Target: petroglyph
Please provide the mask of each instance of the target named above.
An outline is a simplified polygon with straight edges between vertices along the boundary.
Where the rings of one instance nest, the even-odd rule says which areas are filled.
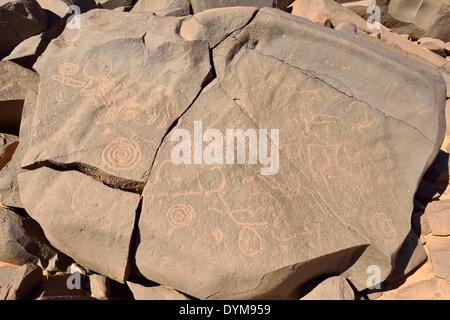
[[[168,223],[175,229],[182,229],[188,227],[195,219],[195,212],[192,207],[187,205],[182,204],[178,204],[169,208],[166,215]]]
[[[125,138],[117,138],[105,147],[101,156],[103,166],[104,165],[110,169],[117,171],[127,171],[131,170],[140,162],[142,158],[141,151],[139,144],[132,140]]]

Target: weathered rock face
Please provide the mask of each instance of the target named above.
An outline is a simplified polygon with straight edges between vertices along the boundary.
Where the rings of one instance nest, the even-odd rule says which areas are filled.
[[[323,281],[310,292],[301,299],[303,300],[355,300],[355,296],[353,291],[348,282],[345,278],[336,276],[338,277],[331,277]]]
[[[143,194],[143,204],[139,227],[140,242],[136,254],[136,265],[140,272],[149,279],[199,298],[282,298],[293,292],[297,287],[321,274],[341,273],[358,260],[346,274],[358,290],[367,288],[368,266],[377,265],[381,269],[380,281],[384,280],[395,263],[396,254],[409,232],[414,193],[419,180],[438,152],[444,133],[445,85],[439,73],[341,32],[332,31],[273,9],[263,8],[248,25],[229,36],[213,49],[213,61],[217,77],[202,93],[180,120],[175,128],[193,131],[195,121],[202,121],[203,131],[212,128],[225,132],[225,128],[260,129],[280,129],[279,142],[272,139],[272,145],[279,145],[279,172],[270,176],[260,175],[260,166],[244,165],[176,165],[170,160],[175,143],[165,139],[160,148]],[[391,79],[381,84],[380,78]]]
[[[0,30],[0,58],[4,56],[19,43],[29,37],[40,33],[46,29],[47,25],[47,16],[38,3],[34,0],[0,0],[0,21],[2,21],[2,26]]]
[[[81,173],[74,171],[61,172],[43,167],[35,170],[21,173],[18,176],[21,199],[30,216],[39,222],[47,237],[53,246],[74,259],[81,265],[123,283],[128,274],[127,268],[130,243],[134,225],[135,212],[139,202],[139,195],[110,188]]]
[[[40,226],[35,221],[4,208],[0,208],[0,242],[2,245],[0,248],[0,261],[18,265],[23,265],[28,263],[39,264],[46,269],[52,259],[57,259],[57,252],[47,240]]]
[[[20,126],[21,116],[24,100],[28,92],[37,92],[39,79],[37,74],[14,63],[9,61],[0,61],[0,132],[18,135]]]
[[[395,25],[389,27],[402,33],[406,33],[416,38],[427,37],[437,38],[446,42],[450,41],[450,0],[391,0],[388,9],[388,13],[394,18],[401,22],[405,23],[406,25],[401,25],[396,28]]]
[[[45,53],[34,66],[40,75],[40,83],[37,107],[33,121],[30,145],[22,164],[27,166],[37,162],[50,161],[61,163],[78,163],[100,169],[103,174],[141,182],[145,181],[157,148],[166,132],[175,120],[186,110],[200,90],[203,82],[210,72],[208,42],[198,40],[186,41],[177,34],[180,18],[161,18],[150,13],[134,15],[105,10],[94,10],[81,16],[82,30],[66,30],[59,39],[51,43]],[[89,38],[83,35],[89,29]]]
[[[191,5],[194,13],[196,13],[210,9],[215,8],[220,8],[234,6],[251,6],[260,8],[269,7],[275,7],[275,0],[211,0],[190,0]]]
[[[0,267],[0,300],[21,300],[29,298],[33,291],[39,284],[42,278],[42,269],[32,264],[26,264],[19,268]]]

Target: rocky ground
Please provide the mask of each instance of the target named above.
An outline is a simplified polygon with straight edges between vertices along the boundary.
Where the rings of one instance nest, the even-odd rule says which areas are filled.
[[[450,299],[450,205],[449,172],[450,132],[447,128],[450,112],[450,0],[276,0],[0,0],[0,300],[110,299],[163,300],[218,299],[389,300]],[[259,152],[253,161],[225,165],[222,134],[231,128],[259,130]],[[189,136],[188,144],[178,145],[182,132]],[[189,140],[199,129],[204,141]],[[182,161],[174,161],[174,150],[179,150]],[[271,146],[263,157],[263,141]],[[249,138],[249,159],[253,149]]]

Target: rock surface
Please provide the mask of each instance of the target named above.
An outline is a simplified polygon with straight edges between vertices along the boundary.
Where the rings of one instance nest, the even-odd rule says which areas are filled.
[[[179,8],[180,10],[179,15],[189,15],[189,0],[169,0],[165,1],[157,0],[139,0],[134,6],[131,12],[161,12],[161,11],[173,8]]]
[[[224,132],[226,128],[279,128],[282,133],[280,148],[280,172],[272,176],[261,176],[257,167],[245,166],[174,165],[170,160],[175,143],[165,140],[160,148],[143,195],[142,215],[139,222],[140,240],[135,261],[140,272],[149,279],[199,298],[280,298],[321,273],[341,273],[352,264],[351,256],[361,255],[357,265],[347,274],[357,289],[365,289],[367,276],[360,278],[369,265],[378,264],[382,271],[382,281],[391,270],[391,259],[408,235],[415,188],[424,171],[437,153],[444,134],[444,118],[445,86],[437,71],[420,67],[406,59],[362,42],[355,37],[328,31],[304,20],[273,9],[263,8],[249,24],[226,39],[212,51],[217,79],[203,91],[175,128],[191,131],[195,121],[202,121],[204,130],[215,127]],[[371,91],[364,87],[357,75],[373,79]],[[377,84],[380,73],[391,80],[389,88]],[[418,86],[408,87],[407,82],[422,80],[425,72],[429,80]],[[415,118],[412,105],[427,116]],[[408,92],[415,96],[398,96],[393,92]],[[433,81],[434,93],[424,90]],[[163,247],[165,259],[160,259],[161,252],[154,247]],[[345,41],[346,46],[333,45],[334,41]],[[347,50],[353,50],[350,62]],[[201,278],[193,277],[199,269]],[[364,57],[371,54],[370,64]],[[378,159],[372,165],[367,159]],[[294,54],[301,46],[302,54]],[[322,214],[311,214],[319,209]],[[417,87],[425,88],[419,94]]]
[[[438,236],[450,236],[450,200],[443,200],[441,201],[435,201],[428,205],[425,212],[426,218],[430,226],[430,229],[433,235]]]
[[[199,13],[199,12],[214,8],[220,8],[233,6],[249,6],[261,8],[268,7],[275,7],[275,0],[190,0],[191,5],[194,13]]]
[[[323,281],[310,292],[308,294],[301,298],[301,300],[355,300],[355,296],[353,291],[346,279],[341,277],[331,277]]]
[[[32,171],[26,171],[18,175],[19,185],[21,198],[28,213],[39,222],[47,237],[53,246],[74,259],[83,266],[121,282],[127,279],[129,250],[135,217],[135,213],[139,202],[139,195],[110,188],[81,173],[74,171],[59,172],[48,168],[43,167]],[[52,195],[58,194],[57,199]]]
[[[26,264],[19,268],[0,267],[0,300],[23,300],[29,298],[35,288],[38,286],[42,279],[42,269],[32,264]]]

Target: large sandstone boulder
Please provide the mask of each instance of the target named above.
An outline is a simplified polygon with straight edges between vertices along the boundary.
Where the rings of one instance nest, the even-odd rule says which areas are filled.
[[[395,31],[408,34],[416,38],[427,37],[437,38],[446,42],[450,41],[450,0],[391,0],[389,3],[388,12],[392,17],[407,25],[402,25],[396,28],[394,24],[391,28]]]
[[[315,287],[307,294],[301,300],[355,300],[355,295],[351,287],[346,279],[342,277],[337,276],[335,277],[331,277],[323,281]]]
[[[303,284],[320,275],[345,273],[358,290],[366,289],[369,267],[376,265],[379,271],[379,281],[383,281],[391,271],[403,242],[410,232],[414,193],[424,171],[436,156],[444,134],[445,84],[437,71],[338,31],[333,31],[274,9],[263,8],[248,25],[232,34],[213,49],[213,61],[217,77],[201,94],[173,129],[184,129],[192,133],[195,121],[202,121],[203,132],[212,127],[224,133],[226,128],[258,129],[279,129],[279,172],[271,176],[261,175],[259,166],[239,165],[174,164],[171,160],[172,149],[178,144],[167,137],[160,147],[143,194],[142,212],[139,223],[139,244],[136,254],[136,267],[148,279],[176,289],[198,298],[284,298]]]
[[[95,0],[36,0],[40,5],[43,9],[47,10],[61,18],[63,18],[68,12],[68,7],[74,5],[80,7],[80,13],[84,13],[89,11],[98,7]]]
[[[12,49],[22,41],[32,36],[40,33],[46,29],[48,20],[47,16],[38,3],[34,0],[0,0],[0,19],[1,23],[0,34],[0,59],[4,56]]]
[[[21,201],[28,214],[39,223],[53,246],[73,258],[82,266],[121,282],[127,281],[132,257],[136,273],[162,285],[198,298],[283,298],[294,295],[302,285],[324,275],[342,274],[359,290],[367,289],[368,270],[379,269],[378,282],[384,281],[407,252],[414,253],[414,248],[402,250],[410,232],[414,193],[424,172],[436,156],[444,136],[445,83],[438,71],[343,32],[331,30],[275,9],[241,7],[208,10],[187,18],[161,17],[148,13],[124,13],[107,10],[93,10],[81,16],[81,30],[66,29],[61,36],[54,40],[34,66],[41,77],[36,101],[22,145],[24,156],[18,157],[24,170],[17,168]],[[192,133],[199,120],[204,130],[215,128],[222,132],[229,128],[279,130],[279,136],[266,139],[271,147],[272,161],[261,166],[248,163],[239,165],[175,164],[171,156],[177,142],[171,138],[176,129],[184,129]]]

